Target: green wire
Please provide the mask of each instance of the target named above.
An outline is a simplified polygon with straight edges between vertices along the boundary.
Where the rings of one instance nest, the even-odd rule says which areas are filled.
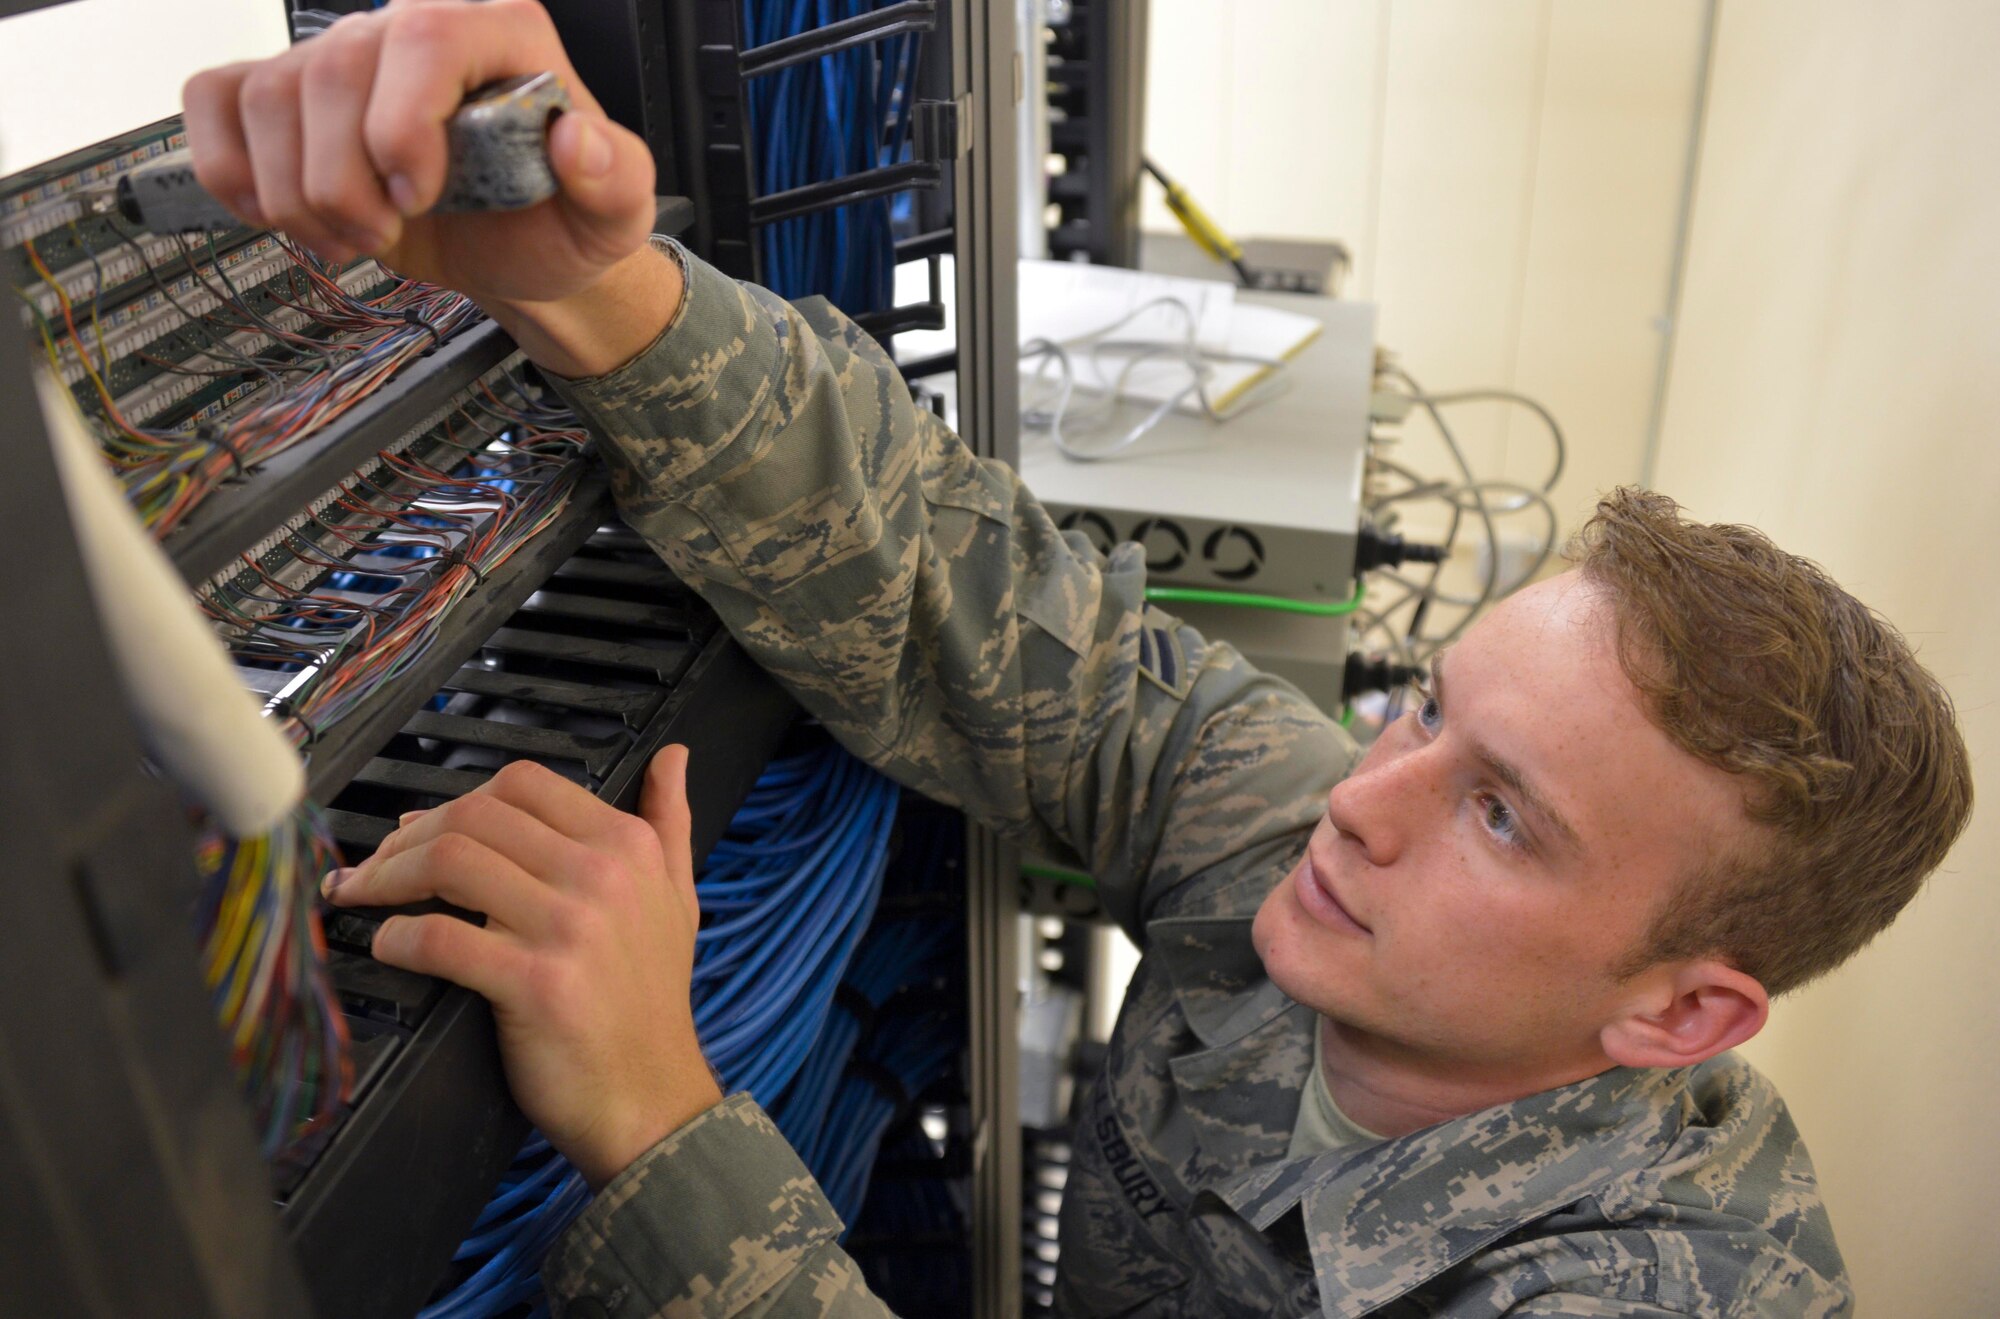
[[[1352,613],[1360,607],[1366,591],[1365,581],[1357,580],[1354,592],[1347,600],[1335,603],[1308,601],[1268,595],[1209,589],[1165,586],[1148,586],[1145,591],[1146,600],[1159,603],[1192,603],[1224,605],[1255,608],[1313,616],[1342,616]]]
[[[1022,863],[1018,872],[1025,877],[1044,879],[1054,882],[1095,890],[1096,883],[1093,877],[1084,873],[1059,867]]]

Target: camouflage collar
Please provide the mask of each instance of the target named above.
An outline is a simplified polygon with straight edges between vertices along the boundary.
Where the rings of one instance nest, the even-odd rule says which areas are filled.
[[[1150,921],[1146,927],[1149,955],[1160,958],[1175,989],[1176,998],[1198,1040],[1210,1047],[1225,1044],[1263,1025],[1293,1003],[1269,983],[1250,937],[1252,915],[1165,917]]]
[[[1169,1064],[1198,1145],[1184,1171],[1193,1190],[1211,1192],[1261,1232],[1301,1206],[1326,1316],[1363,1316],[1460,1262],[1500,1236],[1596,1192],[1620,1175],[1656,1162],[1681,1133],[1689,1072],[1616,1068],[1586,1080],[1369,1146],[1294,1160],[1284,1158],[1311,1058],[1315,1013],[1284,996],[1265,976],[1250,942],[1248,917],[1158,919],[1147,926],[1151,950],[1162,957],[1189,1026],[1204,1047]]]
[[[1326,1316],[1360,1316],[1428,1280],[1508,1232],[1600,1191],[1618,1177],[1656,1162],[1676,1140],[1686,1119],[1681,1101],[1691,1068],[1668,1071],[1618,1068],[1580,1082],[1425,1129],[1351,1155],[1299,1160],[1307,1172],[1302,1191],[1306,1228]],[[1262,1229],[1277,1218],[1280,1197],[1233,1206]]]

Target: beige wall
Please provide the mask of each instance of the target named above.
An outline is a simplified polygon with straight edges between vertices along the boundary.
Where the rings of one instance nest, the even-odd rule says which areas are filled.
[[[1585,512],[1600,489],[1639,478],[1653,418],[1707,6],[1704,0],[1651,0],[1640,6],[1577,0],[1274,0],[1224,6],[1208,0],[1152,0],[1146,149],[1235,234],[1339,239],[1356,257],[1350,294],[1380,303],[1380,338],[1430,390],[1507,386],[1543,399],[1573,438],[1571,469],[1555,497],[1566,518]],[[1539,481],[1549,452],[1531,417],[1494,407],[1453,414],[1475,467],[1483,474]],[[1144,189],[1146,228],[1173,229],[1157,188]],[[1444,455],[1425,450],[1419,465],[1437,468]]]
[[[169,7],[152,0],[77,0],[0,20],[0,175],[9,174],[180,111],[181,83],[200,68],[275,53],[287,45],[283,6],[275,0],[172,0]]]
[[[1993,1314],[2000,1305],[2000,1249],[1994,1248],[1992,1203],[2000,1178],[2000,931],[2000,663],[2000,85],[2000,8],[1985,0],[1884,5],[1863,0],[1727,0],[1723,15],[1657,482],[1706,517],[1749,521],[1811,557],[1906,630],[1956,697],[1983,789],[1983,812],[1947,867],[1895,928],[1841,972],[1780,1006],[1767,1033],[1747,1051],[1785,1091],[1813,1150],[1866,1313],[1905,1319]]]

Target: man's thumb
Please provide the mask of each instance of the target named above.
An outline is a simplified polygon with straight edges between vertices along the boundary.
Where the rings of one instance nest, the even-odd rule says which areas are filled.
[[[687,746],[672,743],[658,751],[649,763],[641,793],[639,813],[657,832],[668,867],[678,877],[691,878],[691,816],[686,793],[686,772],[689,755]]]
[[[653,222],[655,169],[651,154],[642,138],[592,110],[576,109],[562,115],[550,129],[547,141],[550,162],[562,190],[561,201],[581,230],[577,239],[591,248],[622,253],[642,243]]]

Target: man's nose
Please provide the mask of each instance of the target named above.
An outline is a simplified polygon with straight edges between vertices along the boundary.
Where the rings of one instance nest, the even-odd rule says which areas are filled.
[[[1347,842],[1358,847],[1370,864],[1387,866],[1399,858],[1410,838],[1430,823],[1428,817],[1437,813],[1442,796],[1433,745],[1402,749],[1393,755],[1375,757],[1329,791],[1328,816]]]

